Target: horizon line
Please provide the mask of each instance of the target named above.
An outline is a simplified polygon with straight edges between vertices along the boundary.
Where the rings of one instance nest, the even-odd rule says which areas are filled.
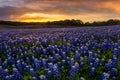
[[[83,23],[87,23],[87,22],[91,23],[96,22],[102,22],[110,20],[120,20],[120,19],[114,19],[110,18],[112,19],[102,20],[90,21],[84,21],[80,19],[68,19],[60,20],[48,21],[29,21],[31,22],[25,21],[18,21],[6,20],[0,20],[0,21],[9,22],[13,22],[26,23],[43,23],[52,22],[59,21],[72,20],[79,20],[83,22]]]

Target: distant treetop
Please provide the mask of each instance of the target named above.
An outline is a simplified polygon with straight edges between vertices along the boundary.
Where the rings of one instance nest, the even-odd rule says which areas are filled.
[[[111,19],[107,21],[95,21],[91,23],[89,22],[85,22],[85,24],[82,20],[78,20],[72,19],[70,20],[68,19],[64,20],[57,21],[49,22],[51,21],[45,22],[28,22],[30,23],[26,22],[20,22],[6,21],[0,21],[0,25],[11,25],[16,26],[29,25],[59,25],[72,26],[102,26],[115,25],[120,25],[120,20],[115,19]]]

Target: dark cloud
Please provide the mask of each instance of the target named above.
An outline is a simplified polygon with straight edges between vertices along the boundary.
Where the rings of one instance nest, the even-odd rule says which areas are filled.
[[[30,13],[34,12],[36,11],[31,9],[25,8],[20,8],[7,6],[5,7],[0,7],[0,20],[12,20],[14,16],[15,17],[18,18],[20,16],[29,12]]]

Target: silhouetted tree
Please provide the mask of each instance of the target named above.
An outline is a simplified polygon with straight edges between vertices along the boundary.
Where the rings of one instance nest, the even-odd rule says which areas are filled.
[[[33,28],[35,28],[35,25],[38,26],[36,28],[39,28],[44,26],[49,27],[54,27],[54,26],[58,27],[59,24],[59,27],[69,26],[67,27],[72,26],[80,26],[78,27],[85,26],[99,26],[114,25],[120,25],[120,20],[115,19],[111,19],[107,21],[95,21],[91,23],[90,22],[82,23],[84,22],[80,20],[70,19],[72,20],[67,19],[65,20],[56,21],[50,22],[51,21],[45,22],[30,22],[28,23],[24,22],[20,22],[6,21],[0,21],[0,25],[5,25],[20,26],[21,27],[26,25],[30,26],[28,25],[33,25],[34,27]],[[39,27],[40,26],[37,25],[44,25]],[[33,27],[29,27],[31,28]]]

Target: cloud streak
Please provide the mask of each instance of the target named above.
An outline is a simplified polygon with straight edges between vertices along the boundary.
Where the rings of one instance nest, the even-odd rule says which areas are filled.
[[[70,0],[72,1],[68,0],[1,0],[0,3],[0,20],[4,20],[21,21],[41,21],[39,22],[46,21],[50,21],[68,19],[80,19],[86,21],[92,21],[97,20],[97,21],[101,20],[105,20],[113,18],[115,18],[119,19],[120,17],[120,4],[119,6],[120,0],[115,0],[117,1],[111,0]]]

